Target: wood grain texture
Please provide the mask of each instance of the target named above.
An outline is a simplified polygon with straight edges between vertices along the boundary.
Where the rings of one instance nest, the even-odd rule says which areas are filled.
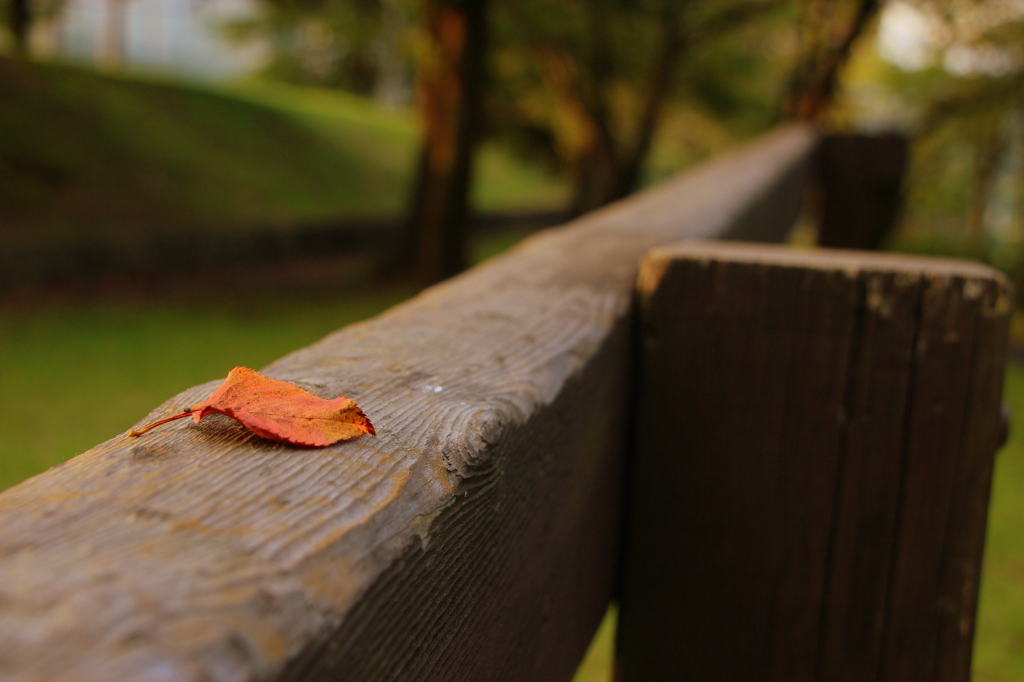
[[[121,435],[0,495],[0,678],[7,680],[368,680],[569,680],[612,594],[617,561],[623,455],[628,407],[632,294],[638,259],[650,247],[688,237],[735,236],[778,239],[795,217],[814,135],[808,128],[783,128],[663,186],[528,241],[507,255],[435,288],[375,319],[346,328],[265,368],[264,372],[327,398],[343,393],[356,400],[378,428],[378,436],[320,449],[299,448],[260,440],[223,417],[209,417],[197,426],[179,422],[134,440]],[[181,410],[207,397],[217,381],[187,390],[150,413],[140,424]]]
[[[877,674],[887,603],[889,580],[902,477],[906,412],[910,394],[920,295],[920,276],[904,272],[864,272],[862,297],[843,424],[845,432],[827,589],[828,598],[823,615],[823,642],[820,665],[820,679],[854,682],[872,679]]]
[[[994,451],[999,447],[1000,424],[995,416],[1000,406],[1010,310],[1010,296],[1006,282],[954,272],[928,279],[921,292],[921,319],[916,343],[913,400],[907,417],[908,430],[899,525],[896,541],[891,593],[881,668],[883,680],[923,679],[968,680],[980,568]]]
[[[1005,442],[1004,424],[992,423],[991,414],[1000,410],[1011,315],[1006,309],[1008,303],[1005,290],[998,287],[984,287],[970,292],[979,296],[980,316],[975,320],[972,372],[967,391],[969,404],[963,438],[958,445],[956,484],[951,506],[954,511],[947,530],[939,595],[940,613],[936,679],[943,682],[970,679],[971,656],[985,536],[977,530],[985,527],[994,461],[987,453],[998,451]]]
[[[642,345],[640,415],[631,467],[630,522],[618,645],[623,680],[732,679],[755,680],[967,680],[992,458],[999,442],[999,402],[1011,295],[1005,277],[973,263],[839,251],[797,251],[764,246],[689,243],[655,250],[645,259],[639,277]]]

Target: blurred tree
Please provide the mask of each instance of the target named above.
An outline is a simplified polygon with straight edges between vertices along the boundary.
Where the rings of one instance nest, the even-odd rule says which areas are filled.
[[[273,36],[277,55],[270,74],[285,80],[336,87],[362,94],[371,94],[387,105],[401,104],[406,97],[406,75],[412,62],[416,71],[416,97],[423,129],[423,140],[412,190],[404,242],[393,266],[414,273],[424,283],[436,282],[465,268],[469,192],[474,152],[482,132],[488,4],[487,0],[264,0],[265,13],[261,20],[231,27],[233,35],[243,38],[254,33]]]
[[[418,279],[429,284],[456,274],[466,267],[468,204],[474,154],[482,131],[489,0],[425,0],[418,58],[418,102],[424,129],[417,176],[414,182],[405,257],[407,262],[413,261]]]
[[[14,55],[20,57],[27,57],[29,52],[28,40],[31,21],[31,9],[29,0],[9,0],[9,30],[12,38]]]
[[[799,43],[797,59],[782,107],[783,118],[811,121],[816,121],[835,96],[840,71],[849,58],[855,42],[866,30],[882,4],[882,0],[799,0],[800,16],[798,22],[798,37]]]
[[[263,11],[259,17],[232,23],[225,27],[227,35],[239,41],[259,36],[273,46],[273,60],[266,73],[273,78],[296,83],[337,88],[360,94],[376,96],[387,104],[402,104],[407,97],[410,60],[406,47],[409,26],[420,2],[416,0],[262,0]]]
[[[688,81],[688,96],[705,104],[709,112],[699,125],[715,127],[714,119],[722,114],[751,118],[749,112],[763,108],[736,95],[736,82],[751,78],[751,64],[763,57],[744,44],[720,51],[721,38],[759,24],[753,20],[776,16],[763,35],[778,27],[791,0],[700,0],[685,3],[672,0],[508,0],[495,6],[502,12],[489,18],[488,1],[479,0],[264,0],[268,11],[263,24],[275,27],[279,55],[273,74],[291,80],[333,85],[395,101],[381,64],[396,62],[395,51],[377,50],[378,61],[355,59],[356,54],[371,54],[373,44],[393,46],[403,24],[412,27],[412,60],[417,70],[417,95],[424,135],[401,262],[428,283],[455,273],[463,267],[473,150],[482,134],[483,120],[499,119],[513,137],[545,150],[549,161],[570,174],[574,186],[572,209],[578,214],[627,195],[640,184],[668,102],[679,96],[681,80]],[[484,88],[484,66],[496,62],[530,74],[503,78],[498,87]],[[351,69],[341,78],[342,44],[351,63],[375,63],[361,79]],[[484,50],[489,29],[496,31],[502,43],[496,51]]]
[[[409,64],[404,46],[409,22],[408,0],[380,0],[380,35],[377,52],[378,66],[376,83],[374,87],[374,96],[376,100],[387,106],[395,107],[403,104],[407,101],[409,88],[408,83]]]
[[[105,18],[101,50],[98,62],[108,69],[118,69],[122,66],[125,38],[124,34],[125,28],[125,11],[128,0],[106,0],[105,7]]]
[[[10,36],[12,54],[17,57],[26,58],[31,56],[32,28],[39,22],[53,19],[64,8],[65,0],[0,0],[0,25],[5,25]]]
[[[1024,11],[1008,12],[1008,3],[952,3],[947,0],[923,0],[918,6],[927,8],[945,24],[947,63],[953,54],[951,67],[963,72],[957,77],[954,73],[935,84],[940,86],[925,113],[924,134],[945,126],[954,127],[972,149],[972,158],[966,218],[967,237],[976,245],[986,238],[986,212],[993,199],[1000,168],[1018,147],[1011,144],[1011,137],[1021,134],[1019,128],[1024,115]]]
[[[717,39],[786,4],[781,0],[736,0],[728,2],[657,0],[573,0],[552,5],[541,0],[520,0],[503,3],[505,51],[526,56],[534,71],[534,86],[544,91],[549,104],[546,119],[533,96],[534,110],[524,115],[532,120],[534,138],[551,140],[573,180],[572,213],[578,214],[626,196],[637,188],[667,103],[678,84],[680,73],[699,50]],[[531,98],[522,96],[523,85],[509,87],[520,101],[511,106],[530,106]]]
[[[1023,243],[1020,207],[1024,202],[1024,185],[1019,174],[1024,165],[1024,8],[1011,0],[900,0],[891,2],[887,11],[896,12],[920,27],[918,55],[900,68],[891,65],[883,77],[884,84],[902,94],[905,108],[912,112],[916,132],[915,159],[910,179],[909,225],[930,233],[932,239],[955,243],[984,258],[994,242],[1016,239]],[[1024,254],[1019,254],[1012,260],[1000,257],[1003,267],[1020,267]],[[1005,217],[999,236],[992,234],[998,216]],[[1007,234],[1016,229],[1016,237]]]
[[[1005,127],[1001,124],[999,112],[985,112],[985,114],[976,118],[974,122],[977,129],[973,137],[975,141],[974,176],[971,189],[971,201],[969,205],[967,220],[967,230],[970,240],[976,242],[983,241],[985,234],[985,213],[993,195],[999,162],[1007,145],[1007,136]]]

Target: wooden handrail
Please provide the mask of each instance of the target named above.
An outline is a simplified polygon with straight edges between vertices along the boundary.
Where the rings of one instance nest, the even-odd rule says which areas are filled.
[[[534,238],[502,257],[430,290],[370,321],[348,327],[265,368],[265,372],[329,398],[343,393],[357,400],[379,429],[377,437],[320,449],[297,448],[260,440],[228,420],[211,416],[198,425],[179,422],[136,439],[116,437],[0,495],[0,678],[11,681],[210,680],[564,680],[570,677],[612,595],[617,566],[623,458],[629,409],[632,290],[639,257],[653,246],[688,238],[780,239],[797,214],[815,132],[788,126],[641,195]],[[156,409],[139,424],[180,410],[208,396],[217,381],[187,390]]]

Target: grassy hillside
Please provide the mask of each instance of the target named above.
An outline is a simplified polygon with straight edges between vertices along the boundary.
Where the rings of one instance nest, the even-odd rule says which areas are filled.
[[[353,152],[369,165],[377,165],[397,171],[392,179],[398,181],[390,186],[378,185],[376,192],[384,189],[382,209],[387,213],[401,210],[405,201],[405,184],[409,181],[419,140],[418,126],[411,112],[383,110],[370,100],[335,91],[301,87],[265,81],[248,81],[234,85],[230,91],[236,97],[279,110],[304,125],[312,127],[319,135]],[[478,155],[472,200],[477,209],[485,211],[560,209],[568,202],[568,186],[540,167],[512,156],[496,145],[485,144]],[[357,206],[364,195],[355,195],[351,205]]]
[[[351,216],[398,216],[403,209],[418,139],[414,118],[406,112],[382,111],[367,101],[340,93],[254,83],[228,91],[99,74],[61,66],[0,60],[0,240],[62,241],[112,239],[135,230],[229,229],[233,225],[288,223]],[[479,202],[483,209],[558,206],[565,192],[548,176],[489,149],[481,162]]]

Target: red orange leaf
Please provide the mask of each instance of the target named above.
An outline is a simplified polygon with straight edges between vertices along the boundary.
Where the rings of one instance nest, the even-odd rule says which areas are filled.
[[[208,414],[215,413],[227,415],[260,436],[268,439],[302,445],[323,446],[375,433],[374,427],[355,402],[344,396],[328,400],[315,396],[288,382],[270,378],[244,367],[236,367],[208,399],[177,415],[156,421],[137,431],[132,429],[129,436],[137,436],[160,424],[190,416],[196,423]]]

